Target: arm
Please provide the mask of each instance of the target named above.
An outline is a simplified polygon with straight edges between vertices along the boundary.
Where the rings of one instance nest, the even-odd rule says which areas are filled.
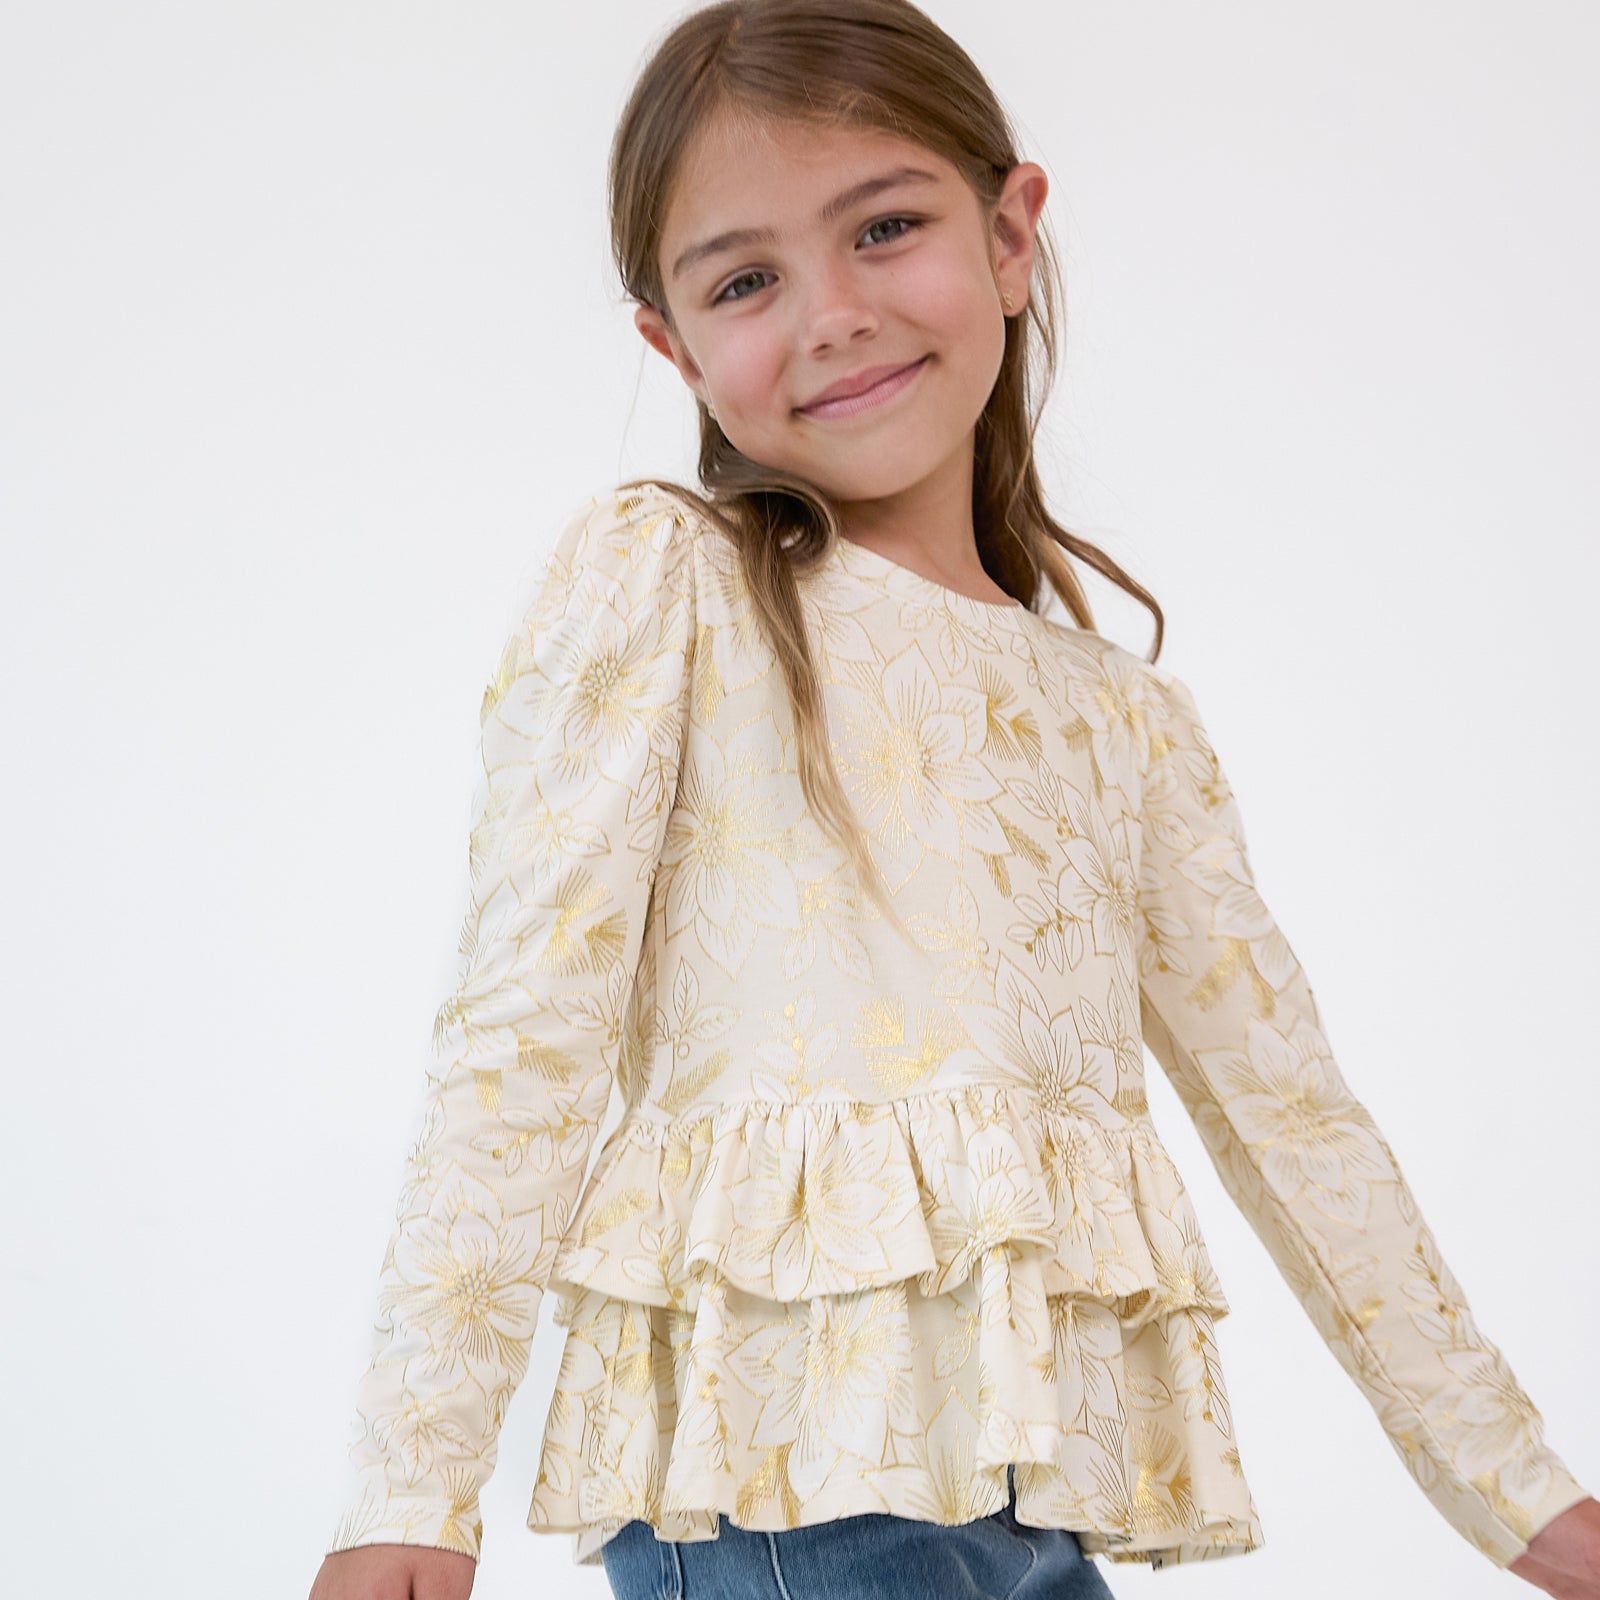
[[[436,1016],[422,1133],[411,1155],[381,1276],[373,1354],[358,1391],[357,1489],[329,1547],[334,1553],[369,1544],[429,1545],[477,1558],[482,1540],[477,1497],[494,1468],[498,1430],[527,1363],[543,1287],[580,1189],[591,1144],[609,1096],[687,722],[693,618],[693,527],[683,507],[657,491],[603,495],[567,523],[542,571],[536,595],[504,649],[482,706],[483,809],[470,837],[471,899],[462,934],[461,985]]]
[[[1499,1351],[1479,1330],[1382,1133],[1340,1076],[1305,972],[1254,886],[1238,807],[1187,686],[1166,670],[1149,663],[1149,757],[1142,803],[1140,986],[1144,1037],[1193,1119],[1223,1182],[1337,1359],[1367,1399],[1408,1471],[1446,1520],[1502,1569],[1523,1553],[1534,1534],[1587,1494],[1543,1442],[1542,1420]]]

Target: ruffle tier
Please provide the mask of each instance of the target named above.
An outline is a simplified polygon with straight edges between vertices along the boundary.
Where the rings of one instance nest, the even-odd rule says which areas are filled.
[[[1094,1298],[1109,1306],[1130,1332],[1170,1309],[1201,1305],[1219,1317],[1230,1311],[1181,1177],[1148,1118],[1109,1127],[1081,1115],[1047,1112],[1025,1094],[1002,1087],[970,1086],[883,1102],[735,1103],[669,1123],[624,1121],[597,1163],[553,1262],[549,1286],[572,1294],[591,1287],[636,1302],[693,1311],[704,1283],[713,1277],[770,1301],[783,1303],[913,1279],[927,1297],[959,1287],[997,1244],[1035,1248],[1045,1292]]]
[[[1256,1549],[1262,1533],[1239,1461],[1214,1330],[1227,1308],[1181,1179],[1147,1120],[1111,1129],[1077,1116],[1048,1114],[1013,1089],[973,1087],[888,1101],[729,1105],[672,1123],[624,1122],[603,1152],[555,1258],[549,1286],[563,1296],[555,1320],[568,1330],[528,1518],[530,1528],[576,1533],[575,1561],[595,1564],[605,1538],[637,1517],[669,1540],[715,1539],[721,1513],[741,1527],[778,1530],[875,1510],[949,1525],[989,1515],[1007,1501],[1006,1467],[1015,1465],[1019,1521],[1074,1530],[1086,1553],[1159,1566]]]

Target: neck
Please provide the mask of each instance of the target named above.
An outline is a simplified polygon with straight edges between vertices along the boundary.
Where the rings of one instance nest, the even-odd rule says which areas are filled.
[[[972,436],[933,473],[895,494],[868,500],[836,502],[843,533],[853,541],[904,564],[941,579],[984,578],[978,555],[972,511],[973,471]]]

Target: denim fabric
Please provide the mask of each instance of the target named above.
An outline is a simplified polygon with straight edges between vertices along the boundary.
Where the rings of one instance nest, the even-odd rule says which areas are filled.
[[[722,1514],[716,1540],[678,1543],[658,1540],[647,1522],[631,1521],[601,1548],[605,1570],[616,1600],[922,1600],[1103,1600],[1112,1594],[1093,1560],[1083,1555],[1073,1532],[1025,1527],[1014,1519],[1015,1484],[1008,1468],[1009,1503],[989,1517],[950,1527],[879,1513],[865,1513],[821,1524],[773,1532],[741,1530]]]

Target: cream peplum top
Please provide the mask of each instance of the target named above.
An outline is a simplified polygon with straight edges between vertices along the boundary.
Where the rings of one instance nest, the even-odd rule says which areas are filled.
[[[1541,1417],[1475,1321],[1379,1129],[1340,1076],[1306,975],[1254,886],[1239,811],[1188,687],[1164,667],[1023,607],[965,597],[847,540],[801,586],[834,757],[910,940],[865,897],[803,801],[783,677],[751,610],[731,544],[690,502],[653,487],[598,495],[562,531],[482,702],[483,808],[472,832],[460,986],[438,1013],[422,1123],[381,1274],[374,1354],[359,1389],[354,1488],[330,1548],[406,1542],[480,1553],[478,1498],[548,1290],[565,1337],[527,1524],[572,1535],[580,1564],[631,1518],[674,1540],[715,1539],[720,1513],[746,1529],[783,1529],[875,1510],[950,1525],[998,1510],[1014,1464],[1020,1522],[1074,1530],[1087,1554],[1160,1567],[1249,1551],[1263,1542],[1230,1411],[1215,1326],[1229,1309],[1186,1190],[1151,1120],[1143,1086],[1145,1045],[1174,1084],[1226,1186],[1432,1505],[1498,1567],[1585,1491],[1544,1443]],[[613,1090],[621,1112],[589,1163]]]

